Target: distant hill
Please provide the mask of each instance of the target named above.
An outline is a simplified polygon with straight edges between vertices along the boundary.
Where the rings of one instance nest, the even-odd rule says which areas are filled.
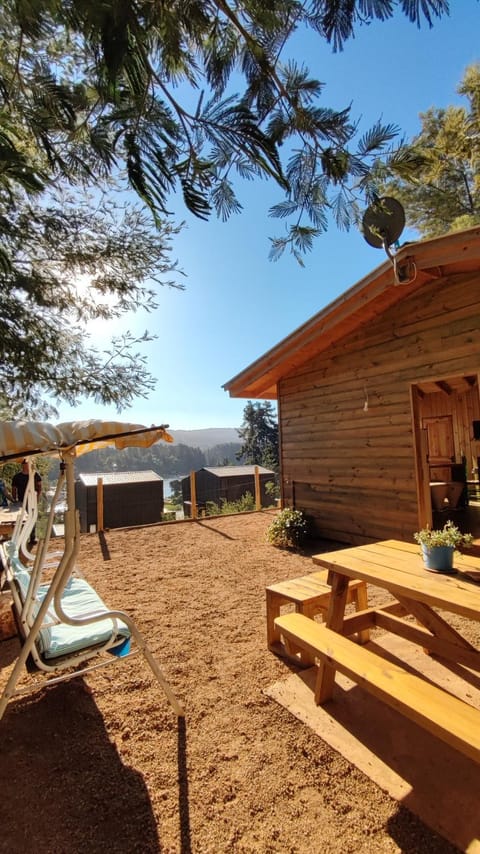
[[[205,429],[181,430],[169,430],[176,443],[205,450],[216,446],[231,443],[240,443],[237,428],[207,428]]]

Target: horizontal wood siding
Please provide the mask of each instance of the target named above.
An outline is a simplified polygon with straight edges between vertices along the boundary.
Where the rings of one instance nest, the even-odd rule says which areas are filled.
[[[480,371],[480,276],[469,274],[431,282],[354,333],[344,338],[279,382],[279,412],[282,447],[282,469],[284,501],[306,511],[313,518],[317,534],[344,542],[358,543],[393,537],[410,540],[418,525],[414,446],[410,388],[413,383],[465,374],[474,375]],[[472,456],[471,420],[478,417],[478,392],[465,393],[455,410],[455,434],[457,447]],[[445,414],[447,396],[440,394],[425,398],[434,414]],[[367,395],[369,411],[363,411]]]

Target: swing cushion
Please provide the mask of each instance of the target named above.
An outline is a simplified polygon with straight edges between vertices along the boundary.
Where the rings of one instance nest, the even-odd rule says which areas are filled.
[[[59,621],[52,602],[45,618],[45,626],[40,630],[36,643],[39,653],[46,659],[52,659],[75,653],[87,648],[105,644],[111,637],[113,641],[130,638],[130,630],[121,620],[109,618],[85,625],[73,626]],[[92,587],[85,579],[70,578],[62,594],[62,608],[71,619],[83,619],[109,610]],[[20,570],[14,574],[24,600],[31,575],[27,570]],[[43,584],[38,587],[33,613],[35,616],[48,590],[48,584]]]

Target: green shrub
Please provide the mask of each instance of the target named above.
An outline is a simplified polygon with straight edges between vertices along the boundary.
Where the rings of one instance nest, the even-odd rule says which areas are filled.
[[[164,508],[165,512],[172,512],[183,509],[182,508],[182,503],[179,503],[174,501],[170,498],[165,500],[164,504]]]
[[[255,500],[251,493],[247,492],[239,499],[235,501],[228,501],[225,499],[220,499],[220,504],[210,501],[207,502],[206,507],[206,511],[207,515],[227,515],[242,512],[246,512],[255,510]]]
[[[285,508],[279,512],[267,529],[267,541],[276,546],[282,548],[297,548],[303,543],[308,534],[308,524],[302,511],[289,508]]]
[[[265,485],[265,494],[272,497],[276,499],[280,497],[280,485],[274,481],[268,481]]]

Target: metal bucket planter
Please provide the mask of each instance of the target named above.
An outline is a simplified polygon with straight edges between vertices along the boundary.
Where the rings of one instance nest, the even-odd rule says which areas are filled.
[[[452,546],[427,546],[422,543],[422,552],[425,565],[428,570],[443,573],[450,573],[455,572],[453,565],[453,560],[455,548]]]

